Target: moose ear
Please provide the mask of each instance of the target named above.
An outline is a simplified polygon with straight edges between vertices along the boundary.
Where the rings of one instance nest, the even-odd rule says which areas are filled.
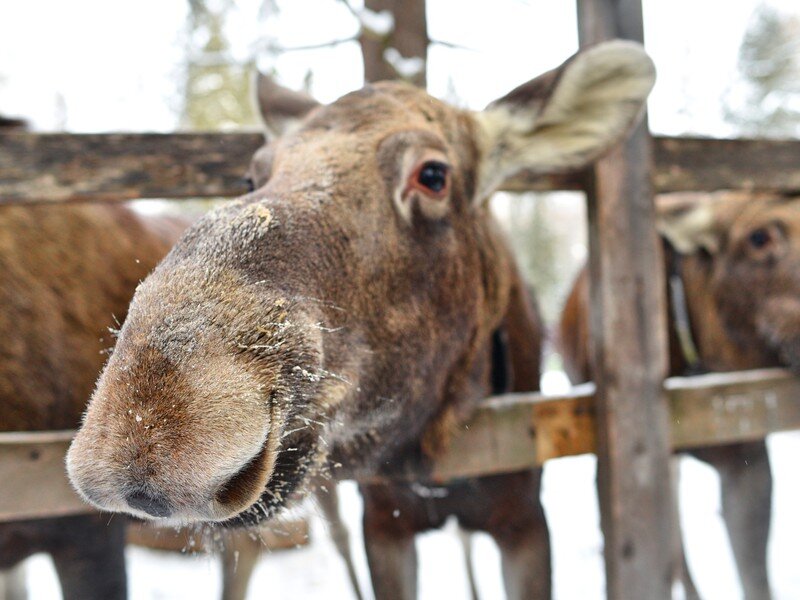
[[[677,251],[683,254],[691,254],[703,249],[713,254],[719,251],[724,233],[725,225],[719,209],[725,200],[709,194],[699,193],[677,193],[658,196],[656,200],[656,226],[659,233],[664,236]]]
[[[270,77],[258,72],[257,77],[257,99],[260,112],[265,125],[271,134],[280,136],[289,132],[298,126],[300,121],[312,110],[320,104],[307,94],[288,89],[278,84]]]
[[[691,192],[680,192],[660,195],[656,197],[656,228],[679,252],[688,254],[703,249],[712,254],[720,252],[728,235],[747,208],[761,201],[775,200],[776,196],[770,193],[758,193],[750,191],[718,191],[709,193]]]
[[[591,163],[622,138],[639,119],[646,99],[655,81],[654,65],[641,46],[634,42],[610,41],[579,52],[559,67],[517,88],[476,115],[482,138],[483,159],[480,170],[480,199],[484,198],[506,179],[523,170],[538,174],[554,173],[579,168]]]

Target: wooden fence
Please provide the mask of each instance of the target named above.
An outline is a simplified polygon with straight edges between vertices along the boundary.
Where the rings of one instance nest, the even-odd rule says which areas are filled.
[[[541,466],[550,459],[596,452],[596,432],[594,384],[584,384],[561,396],[549,396],[538,393],[520,393],[488,398],[432,468],[412,464],[399,466],[393,477],[409,480],[422,477],[439,483],[456,478],[510,471]],[[671,445],[675,450],[761,439],[772,433],[800,428],[800,380],[783,369],[765,369],[733,373],[717,373],[686,378],[678,377],[667,379],[664,384],[671,408]],[[0,433],[0,480],[5,484],[0,490],[0,521],[78,513],[92,510],[76,496],[67,481],[63,461],[74,431]],[[342,475],[363,480],[368,478],[364,473],[343,471]]]
[[[34,134],[21,132],[0,134],[0,204],[82,202],[115,202],[143,198],[162,198],[233,197],[247,192],[243,172],[253,153],[264,141],[261,133],[88,134]],[[653,138],[653,186],[656,193],[683,191],[711,191],[719,189],[748,189],[800,192],[800,145],[797,141],[657,137]],[[511,191],[586,190],[587,172],[578,172],[557,176],[543,177],[523,174],[505,182],[502,189]]]
[[[522,393],[487,399],[470,424],[455,438],[447,454],[423,474],[421,465],[403,465],[395,475],[400,478],[431,477],[436,480],[506,471],[539,465],[552,458],[590,452],[598,452],[609,598],[670,598],[669,582],[652,574],[668,572],[672,523],[670,477],[667,461],[670,450],[759,439],[772,432],[800,428],[800,381],[780,369],[665,379],[666,357],[664,290],[657,274],[662,270],[653,221],[651,194],[656,192],[734,189],[800,192],[800,142],[656,137],[651,144],[644,126],[630,140],[590,171],[543,179],[524,175],[504,183],[507,190],[585,190],[589,204],[590,268],[592,295],[593,359],[598,375],[597,386],[581,386],[563,398]],[[0,133],[0,204],[53,203],[159,198],[231,197],[245,192],[241,169],[262,141],[260,133],[200,134],[117,134],[91,135]],[[88,511],[72,492],[64,475],[63,456],[73,432],[0,433],[0,521]],[[578,0],[581,44],[617,37],[642,40],[640,0]],[[646,483],[636,479],[634,461],[654,475]],[[627,315],[624,324],[613,315]]]
[[[80,135],[11,133],[0,135],[0,204],[60,203],[148,198],[232,197],[245,191],[240,168],[262,141],[261,134],[249,133]],[[430,476],[435,480],[499,472],[540,465],[548,459],[597,451],[596,399],[593,385],[577,387],[567,396],[550,397],[539,394],[516,394],[488,399],[470,424],[454,440],[449,452],[428,472],[418,465],[404,465],[396,477]],[[667,379],[663,384],[671,404],[671,444],[677,449],[757,439],[773,432],[800,428],[800,381],[781,369]],[[800,142],[656,137],[654,141],[654,187],[657,192],[684,190],[746,189],[800,192]],[[63,457],[73,432],[0,433],[0,521],[68,514],[90,510],[75,495],[64,476]],[[577,173],[555,178],[518,177],[503,186],[510,190],[541,190],[584,189],[591,174]]]

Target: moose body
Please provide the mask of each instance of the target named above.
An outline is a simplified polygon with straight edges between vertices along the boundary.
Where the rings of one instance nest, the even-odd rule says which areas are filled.
[[[114,338],[111,332],[125,316],[129,302],[138,283],[165,254],[183,226],[165,219],[142,219],[128,209],[116,206],[94,207],[1,206],[0,211],[0,279],[0,431],[33,431],[76,428]],[[125,520],[96,514],[0,523],[0,569],[8,569],[37,551],[52,554],[65,599],[124,598],[127,594],[123,551]]]
[[[214,521],[229,524],[253,523],[271,517],[337,463],[373,473],[383,472],[412,455],[432,459],[490,389],[491,338],[513,310],[518,280],[512,257],[488,212],[487,197],[502,181],[525,168],[544,174],[584,166],[622,138],[636,120],[654,79],[653,65],[636,43],[612,42],[579,53],[561,67],[527,83],[478,114],[453,108],[404,83],[378,83],[324,106],[286,91],[269,96],[262,110],[270,127],[281,132],[254,159],[255,192],[210,214],[191,227],[157,269],[140,286],[67,459],[72,483],[88,500],[107,509],[171,521]],[[407,533],[383,527],[402,498],[378,488],[367,491],[366,526],[377,535],[387,532],[369,552],[371,570],[398,584],[381,597],[414,597],[414,554]],[[550,595],[548,581],[506,581],[511,596],[534,598]],[[522,477],[520,505],[528,512],[539,510],[537,474]],[[485,485],[472,492],[486,501],[483,521],[508,518],[489,505],[493,495]],[[384,517],[370,528],[370,514]]]
[[[364,539],[374,591],[377,598],[416,598],[417,569],[414,539],[416,534],[442,526],[449,517],[455,517],[461,530],[468,534],[473,531],[483,531],[492,536],[500,548],[506,590],[510,598],[551,598],[550,540],[543,507],[540,501],[541,469],[451,481],[446,484],[391,482],[359,486],[364,500]],[[537,310],[516,273],[508,312],[488,349],[492,358],[480,362],[484,367],[484,396],[492,393],[534,391],[539,389],[541,351],[544,329]],[[396,457],[399,462],[419,456],[419,448],[409,448],[409,455]],[[467,550],[467,568],[471,575],[470,554]]]
[[[678,376],[704,371],[729,371],[780,366],[800,370],[800,217],[800,201],[796,198],[746,193],[721,192],[714,194],[678,194],[658,197],[658,228],[666,241],[665,254],[672,287],[679,277],[683,293],[670,298],[669,338],[670,352],[669,375]],[[719,472],[723,513],[746,599],[770,599],[766,560],[772,497],[772,477],[764,441],[695,449],[689,453],[711,465]],[[560,320],[559,343],[570,379],[575,383],[591,380],[588,352],[588,282],[584,269],[570,293]],[[691,595],[697,596],[688,574],[684,581]]]

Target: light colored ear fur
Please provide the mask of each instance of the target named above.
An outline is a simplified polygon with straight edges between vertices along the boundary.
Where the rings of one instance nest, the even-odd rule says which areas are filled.
[[[691,254],[703,249],[713,254],[720,250],[724,227],[717,209],[724,199],[705,193],[677,193],[658,196],[656,200],[656,227],[660,234],[664,236],[677,251],[683,254]]]
[[[770,193],[761,193],[749,191],[717,191],[708,193],[692,192],[682,192],[658,195],[656,199],[656,225],[659,232],[668,239],[675,249],[682,253],[691,253],[704,249],[713,254],[723,249],[723,245],[728,234],[742,218],[747,218],[748,210],[758,212],[758,206],[765,202],[779,200],[780,196]]]
[[[646,99],[655,81],[655,67],[641,45],[633,42],[611,41],[582,51],[570,58],[561,66],[521,86],[476,114],[484,157],[480,174],[480,199],[484,198],[506,179],[523,170],[539,174],[567,171],[585,166],[595,160],[623,137],[639,119]]]
[[[260,112],[265,125],[270,133],[276,136],[280,136],[290,132],[296,128],[301,120],[312,110],[320,104],[307,94],[288,89],[278,84],[270,77],[258,72],[257,77],[257,99]]]

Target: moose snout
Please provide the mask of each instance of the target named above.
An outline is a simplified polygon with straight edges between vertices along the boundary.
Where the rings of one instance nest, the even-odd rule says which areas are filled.
[[[131,508],[142,511],[154,517],[169,517],[172,513],[172,509],[168,500],[160,494],[153,494],[140,490],[127,494],[125,500]]]
[[[206,448],[190,442],[177,447],[163,438],[159,442],[129,435],[110,443],[98,444],[90,421],[89,426],[82,429],[71,445],[67,459],[68,474],[76,490],[90,503],[103,510],[129,513],[142,518],[167,519],[183,522],[227,520],[254,504],[264,492],[274,468],[276,452],[274,440],[281,438],[268,432],[246,441],[239,435],[236,444],[214,444],[210,439]]]
[[[159,352],[137,352],[137,364],[112,357],[98,384],[81,428],[72,443],[67,458],[67,469],[73,485],[86,500],[104,510],[130,513],[143,518],[169,519],[182,522],[227,520],[258,501],[273,473],[281,432],[280,418],[271,409],[261,381],[238,363],[236,356],[205,356],[188,364],[167,364]],[[128,379],[132,374],[138,378],[135,385]]]

